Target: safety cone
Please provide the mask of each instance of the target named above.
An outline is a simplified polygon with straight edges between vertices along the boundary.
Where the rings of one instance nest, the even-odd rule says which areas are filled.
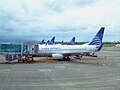
[[[96,65],[99,65],[100,64],[98,60],[96,63]]]
[[[104,60],[105,59],[108,57],[104,56]]]

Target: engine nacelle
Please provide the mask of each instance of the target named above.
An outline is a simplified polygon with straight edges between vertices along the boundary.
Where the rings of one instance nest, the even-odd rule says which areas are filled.
[[[64,56],[61,54],[52,54],[53,59],[63,59]]]

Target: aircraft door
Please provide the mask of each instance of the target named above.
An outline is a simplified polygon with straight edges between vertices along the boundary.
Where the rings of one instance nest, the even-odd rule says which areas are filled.
[[[36,46],[35,44],[34,53],[34,54],[38,54],[38,49],[39,49],[37,44]]]

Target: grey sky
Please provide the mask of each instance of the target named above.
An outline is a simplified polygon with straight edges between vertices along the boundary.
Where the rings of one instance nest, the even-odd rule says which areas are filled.
[[[106,28],[105,32],[104,41],[120,41],[120,28],[119,30],[120,24],[120,11],[119,13],[120,7],[120,0],[0,0],[0,41],[13,40],[19,41],[22,40],[42,40],[43,38],[47,40],[55,36],[57,41],[69,41],[72,37],[76,36],[77,41],[87,41],[91,40],[93,36],[97,33],[101,26],[105,26]]]

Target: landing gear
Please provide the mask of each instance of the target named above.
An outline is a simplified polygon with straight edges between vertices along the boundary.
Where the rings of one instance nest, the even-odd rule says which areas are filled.
[[[98,56],[93,52],[90,53],[88,53],[87,56],[96,57]]]
[[[71,59],[68,57],[64,57],[63,60],[68,61]]]
[[[82,55],[77,55],[73,58],[77,59],[81,59],[82,57]]]
[[[68,56],[67,58],[68,62],[70,59]]]

